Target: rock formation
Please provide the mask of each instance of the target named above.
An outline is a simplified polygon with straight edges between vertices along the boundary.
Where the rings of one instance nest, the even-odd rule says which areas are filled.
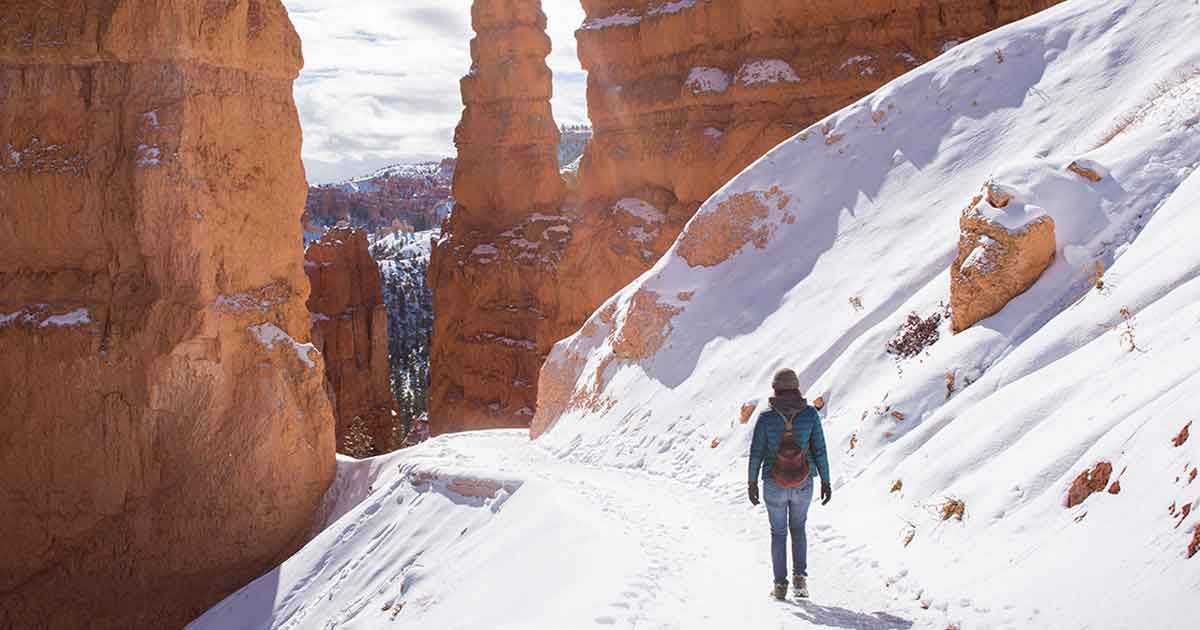
[[[447,159],[440,162],[397,165],[383,169],[366,177],[358,178],[343,183],[309,187],[304,218],[305,226],[313,231],[322,226],[333,226],[341,222],[373,231],[396,228],[411,231],[429,230],[438,226],[444,217],[449,204],[455,160]]]
[[[1084,470],[1071,484],[1066,501],[1066,508],[1072,508],[1081,504],[1089,497],[1104,490],[1108,484],[1113,468],[1110,462],[1098,462],[1092,470]]]
[[[670,194],[669,215],[689,215],[720,186],[776,144],[957,43],[1054,4],[1056,0],[961,0],[956,2],[879,0],[850,6],[832,2],[795,2],[788,0],[728,0],[716,2],[645,0],[582,0],[588,18],[577,33],[580,61],[589,73],[588,106],[595,134],[584,158],[583,199],[610,201],[649,189]]]
[[[365,230],[339,226],[326,232],[321,239],[309,245],[305,253],[305,268],[311,284],[311,293],[307,303],[311,315],[313,343],[325,358],[326,377],[336,420],[336,435],[339,451],[345,452],[345,439],[353,422],[359,417],[363,421],[375,454],[389,452],[399,447],[403,436],[396,433],[397,409],[389,381],[388,338],[388,315],[382,297],[379,266],[369,253],[368,239]]]
[[[955,2],[880,0],[851,6],[830,2],[795,2],[788,0],[582,0],[587,19],[576,34],[580,59],[588,74],[588,107],[594,131],[577,173],[567,173],[572,190],[558,222],[551,224],[567,241],[552,249],[553,272],[539,271],[539,281],[552,284],[527,293],[530,299],[511,313],[507,327],[525,333],[514,337],[539,354],[577,329],[602,302],[651,266],[670,246],[700,205],[728,180],[781,141],[957,43],[1053,4],[1056,0],[963,1]],[[454,370],[499,381],[515,379],[536,390],[536,375],[516,374],[506,346],[482,343],[455,360]],[[479,318],[464,309],[493,288],[481,285],[438,300],[438,317]],[[491,404],[499,394],[480,399],[457,385],[430,400],[434,427],[453,408],[442,403],[446,395],[467,398],[470,404]],[[491,278],[528,275],[502,247],[488,258]],[[508,218],[498,215],[475,242],[480,243],[520,227],[530,214]],[[722,246],[696,244],[697,264],[719,258]],[[495,426],[525,426],[501,401]],[[469,248],[437,260],[448,267],[463,263]],[[433,360],[435,389],[440,375],[437,354]],[[435,354],[440,344],[440,326],[435,331]],[[749,231],[726,239],[760,236]],[[467,181],[455,191],[470,194]],[[461,237],[452,224],[452,241]],[[479,277],[476,282],[502,282]]]
[[[300,156],[301,135],[291,87],[301,65],[300,43],[279,0],[234,0],[225,2],[9,0],[0,12],[0,256],[0,519],[0,628],[176,628],[297,549],[334,474],[332,415],[323,388],[323,360],[309,343],[298,217],[305,188]]]
[[[989,184],[962,213],[957,257],[950,270],[950,294],[953,330],[957,333],[998,312],[1010,301],[1030,288],[1054,260],[1057,249],[1053,219],[1043,213],[1004,212],[1013,202],[1012,195],[998,186]],[[1010,219],[1012,215],[1018,217],[1016,222]]]
[[[455,137],[459,153],[453,188],[456,203],[443,238],[434,245],[430,270],[436,316],[431,353],[431,429],[436,433],[482,428],[528,426],[536,401],[535,381],[545,355],[557,337],[552,325],[558,315],[544,306],[558,303],[555,265],[571,229],[560,213],[564,192],[556,157],[560,136],[550,111],[551,74],[544,61],[551,49],[539,0],[474,0],[471,19],[477,35],[471,44],[472,68],[460,85],[465,109]]]

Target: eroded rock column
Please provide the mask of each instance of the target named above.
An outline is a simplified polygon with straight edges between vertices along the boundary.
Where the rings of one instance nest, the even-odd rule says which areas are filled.
[[[383,301],[379,266],[370,254],[365,230],[339,227],[326,232],[320,240],[311,244],[305,254],[305,268],[313,288],[307,304],[311,313],[313,342],[324,358],[336,422],[336,438],[340,452],[361,455],[366,453],[350,453],[346,448],[346,436],[357,419],[361,419],[363,429],[371,441],[371,453],[379,454],[398,449],[403,437],[394,431],[397,418],[396,403],[389,382],[387,311]]]
[[[307,282],[303,274],[299,217],[306,189],[300,158],[301,135],[291,87],[301,65],[300,43],[279,0],[117,0],[103,3],[60,0],[0,1],[0,349],[0,628],[176,628],[286,557],[299,546],[334,472],[333,417],[323,389],[323,359],[308,343]]]
[[[536,380],[542,361],[557,337],[549,324],[557,319],[555,268],[571,229],[560,211],[564,192],[556,157],[559,133],[551,112],[552,79],[544,58],[550,53],[550,41],[545,32],[546,21],[539,0],[474,0],[471,17],[477,35],[471,44],[472,68],[461,84],[465,109],[455,137],[458,153],[453,189],[456,204],[441,242],[435,243],[430,270],[435,316],[431,355],[430,419],[434,433],[486,428],[529,426],[536,402]]]

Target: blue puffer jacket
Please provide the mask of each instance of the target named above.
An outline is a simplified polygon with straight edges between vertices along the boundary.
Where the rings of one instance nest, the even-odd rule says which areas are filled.
[[[784,417],[772,408],[758,414],[749,456],[749,480],[756,483],[761,476],[764,480],[769,477],[785,428]],[[815,467],[821,479],[825,481],[830,481],[828,460],[825,441],[819,415],[813,407],[806,405],[793,422],[793,436],[799,447],[806,450],[810,465]]]

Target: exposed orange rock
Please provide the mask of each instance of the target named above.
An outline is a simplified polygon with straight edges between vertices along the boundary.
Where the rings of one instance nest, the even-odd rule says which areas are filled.
[[[1095,170],[1082,165],[1078,161],[1074,161],[1066,168],[1071,172],[1076,174],[1095,183],[1100,181],[1104,178]]]
[[[740,423],[744,424],[748,423],[754,412],[757,407],[757,404],[753,403],[742,404],[740,411],[739,418]]]
[[[1186,443],[1189,438],[1189,430],[1192,423],[1189,421],[1172,440],[1172,446],[1179,447]]]
[[[961,215],[958,255],[950,270],[950,293],[953,329],[956,333],[967,329],[979,321],[997,313],[1013,299],[1030,288],[1054,260],[1057,248],[1053,218],[1044,215],[1019,228],[1011,229],[989,218],[980,208],[985,204],[998,209],[1008,206],[1012,195],[988,184],[983,195],[975,197]]]
[[[1081,504],[1091,495],[1103,491],[1108,484],[1112,471],[1112,463],[1104,462],[1098,462],[1092,470],[1084,470],[1073,482],[1068,492],[1066,508],[1072,508]]]
[[[560,213],[565,191],[558,169],[557,155],[560,133],[551,113],[552,76],[544,60],[551,49],[539,0],[474,0],[471,19],[477,35],[471,45],[472,69],[460,84],[465,108],[455,139],[459,152],[453,187],[456,204],[442,240],[434,245],[429,277],[434,296],[435,319],[431,350],[430,425],[435,434],[471,429],[529,426],[536,403],[537,373],[557,335],[548,325],[558,317],[554,306],[559,300],[554,268],[572,231],[571,221]]]
[[[578,330],[597,307],[657,261],[708,197],[727,181],[780,142],[937,54],[945,47],[1054,4],[1056,0],[966,1],[949,6],[933,1],[874,0],[853,5],[772,0],[669,2],[661,0],[582,0],[587,19],[577,35],[579,57],[588,74],[588,106],[594,132],[561,212],[561,242],[529,252],[546,260],[535,270],[509,252],[498,235],[524,231],[538,204],[550,201],[543,167],[528,169],[518,181],[456,180],[455,198],[473,216],[482,208],[502,209],[480,219],[452,218],[451,253],[443,253],[432,271],[439,286],[459,286],[439,297],[434,337],[431,415],[459,428],[528,425],[528,418],[513,414],[533,409],[538,386],[538,371],[530,371],[557,341]],[[780,200],[763,191],[746,202],[745,220],[692,233],[707,236],[682,245],[693,265],[714,265],[748,245],[761,247],[774,228],[761,210],[776,214]],[[486,120],[468,104],[460,131],[460,170],[465,169],[464,154],[477,155],[481,138],[526,137],[529,117],[514,116],[504,121]],[[524,81],[508,91],[535,92],[542,99],[540,57],[533,73],[523,52],[508,72]],[[528,346],[521,354],[497,342],[466,346],[486,321],[501,321],[500,330],[488,331]],[[542,44],[539,33],[505,36],[506,52],[531,50]],[[497,248],[486,273],[471,272],[470,252],[480,246]],[[463,95],[493,84],[486,63],[477,62]],[[476,7],[511,6],[514,15],[530,14],[531,0],[476,0]],[[502,391],[519,381],[524,393],[515,399]],[[845,140],[830,130],[823,137],[829,145]],[[482,32],[475,48],[493,50]],[[508,310],[494,314],[492,302]]]
[[[903,489],[903,484],[902,480],[897,479],[893,484],[889,492],[894,493],[899,492]]]
[[[653,292],[643,289],[633,295],[625,317],[615,332],[612,348],[615,356],[624,361],[639,361],[655,354],[665,342],[673,328],[672,319],[683,310],[660,302],[658,295]]]
[[[291,554],[302,542],[334,472],[332,412],[323,387],[323,361],[309,341],[299,219],[306,188],[300,157],[301,134],[291,88],[301,65],[300,43],[279,0],[231,0],[222,2],[9,0],[0,10],[0,149],[6,152],[0,179],[0,397],[0,628],[177,628]]]
[[[773,224],[768,221],[773,209],[784,211],[791,199],[777,187],[758,193],[741,193],[733,195],[721,202],[716,210],[699,216],[679,244],[679,255],[692,266],[712,267],[720,264],[748,244],[760,249],[765,248],[773,235],[778,223]],[[795,217],[784,212],[780,221],[784,223],[794,223]]]
[[[1196,555],[1200,550],[1200,523],[1198,523],[1195,528],[1193,533],[1193,537],[1187,549],[1187,556],[1189,559]]]
[[[311,314],[313,342],[325,357],[326,377],[336,420],[336,435],[339,451],[344,452],[345,436],[355,418],[360,416],[364,420],[376,454],[392,451],[401,446],[394,431],[397,410],[389,379],[387,311],[382,299],[379,266],[369,253],[368,239],[365,231],[347,227],[328,230],[320,240],[310,244],[305,254],[305,266],[312,288],[307,304]]]

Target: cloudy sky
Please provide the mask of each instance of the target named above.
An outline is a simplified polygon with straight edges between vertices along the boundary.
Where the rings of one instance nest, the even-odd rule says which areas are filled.
[[[453,131],[462,111],[458,80],[470,69],[469,43],[473,35],[470,23],[470,0],[283,0],[303,41],[306,64],[294,90],[305,134],[303,156],[310,183],[325,183],[363,174],[388,164],[453,156]],[[554,114],[560,123],[586,122],[585,77],[577,59],[573,32],[584,19],[579,0],[542,0],[555,50],[548,61],[555,77]]]

